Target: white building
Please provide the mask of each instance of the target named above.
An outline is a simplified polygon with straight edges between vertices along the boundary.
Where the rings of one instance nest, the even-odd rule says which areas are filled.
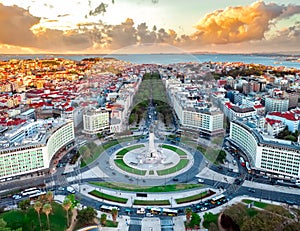
[[[274,97],[266,97],[265,102],[265,111],[268,112],[276,111],[279,112],[284,112],[288,110],[289,106],[289,100],[288,98]]]
[[[299,144],[290,141],[268,138],[262,135],[253,123],[238,121],[232,121],[230,128],[230,141],[242,151],[246,155],[252,169],[256,171],[261,171],[270,173],[277,176],[287,176],[287,177],[300,179],[300,148]]]
[[[23,126],[31,128],[30,134],[25,132],[21,139],[18,139],[18,143],[10,141],[10,136],[12,134],[2,137],[0,141],[0,178],[5,178],[13,176],[48,170],[52,159],[55,155],[70,147],[74,144],[74,129],[72,121],[62,120],[49,120],[45,121],[40,121],[32,123],[32,127],[28,124]],[[19,127],[18,131],[30,131],[27,129],[20,129]]]
[[[101,108],[97,109],[89,109],[83,113],[83,133],[85,133],[91,135],[104,132],[104,131],[108,131],[110,126],[110,120],[109,111],[108,111],[104,109]]]
[[[255,107],[249,107],[244,105],[238,106],[233,104],[229,102],[226,102],[224,105],[224,113],[227,118],[228,116],[229,121],[231,121],[237,119],[254,116],[257,115],[257,111],[253,108]]]
[[[282,112],[269,112],[266,116],[266,118],[283,121],[282,122],[283,124],[287,126],[289,131],[294,132],[297,130],[299,130],[300,122],[300,110],[290,110],[292,111]]]
[[[219,109],[215,108],[209,108],[207,103],[204,101],[201,102],[187,99],[188,93],[183,91],[181,92],[174,91],[174,92],[170,94],[173,107],[181,125],[185,127],[195,129],[205,133],[209,135],[215,135],[224,133],[223,125],[224,115]]]

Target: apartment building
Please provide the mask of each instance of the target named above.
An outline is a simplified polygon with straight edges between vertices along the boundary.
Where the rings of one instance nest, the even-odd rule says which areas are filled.
[[[246,120],[238,120],[231,122],[229,140],[236,146],[246,155],[251,167],[255,171],[261,172],[266,172],[272,174],[276,176],[284,176],[286,177],[300,179],[300,148],[299,143],[283,140],[268,137],[262,134],[258,128],[252,123]]]
[[[74,144],[74,133],[73,122],[66,120],[61,119],[57,120],[39,120],[35,122],[29,122],[22,126],[8,131],[0,138],[0,178],[4,178],[36,172],[39,171],[45,171],[49,170],[51,161],[55,155],[68,148]]]
[[[105,110],[107,109],[100,108],[96,109],[92,108],[91,109],[87,109],[83,114],[83,133],[91,135],[94,135],[98,133],[103,133],[104,131],[108,131],[110,126],[110,118],[109,111]]]

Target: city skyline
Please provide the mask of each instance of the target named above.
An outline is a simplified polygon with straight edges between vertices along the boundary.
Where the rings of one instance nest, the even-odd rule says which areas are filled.
[[[206,3],[199,1],[189,1],[189,5],[183,1],[177,0],[171,4],[166,1],[136,0],[121,1],[117,0],[90,1],[36,1],[0,0],[0,23],[2,30],[0,37],[0,53],[5,54],[68,53],[74,54],[135,53],[164,53],[207,52],[231,53],[272,52],[300,52],[300,5],[295,1],[232,1],[217,1]]]

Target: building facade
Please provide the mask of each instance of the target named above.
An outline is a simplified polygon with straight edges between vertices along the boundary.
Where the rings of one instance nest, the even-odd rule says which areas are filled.
[[[4,178],[9,177],[26,174],[49,169],[52,158],[58,153],[66,149],[74,144],[74,129],[72,121],[62,121],[54,124],[46,129],[46,124],[40,124],[41,126],[37,128],[36,132],[23,138],[22,144],[18,145],[12,145],[9,140],[1,139],[0,162],[0,178]]]
[[[274,175],[279,176],[283,176],[293,178],[300,179],[300,147],[298,143],[293,142],[284,140],[274,139],[268,138],[263,136],[256,128],[256,127],[249,123],[240,121],[232,121],[230,128],[230,141],[242,151],[246,156],[253,170],[267,172]]]
[[[110,118],[109,111],[108,111],[104,109],[100,108],[98,109],[89,109],[83,113],[83,133],[91,135],[94,135],[98,133],[101,133],[105,131],[109,131],[110,125]]]
[[[289,100],[288,98],[274,97],[267,97],[265,100],[265,108],[266,112],[273,112],[271,111],[283,112],[287,111],[289,107]]]

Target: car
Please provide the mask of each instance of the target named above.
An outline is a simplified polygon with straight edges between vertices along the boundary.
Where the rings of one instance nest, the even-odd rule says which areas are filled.
[[[228,171],[229,172],[233,172],[233,169],[229,168]]]
[[[76,191],[75,190],[72,186],[69,186],[65,189],[70,193],[75,194]]]
[[[149,213],[146,213],[146,217],[153,217],[153,214]]]
[[[15,200],[17,200],[22,198],[22,196],[18,194],[15,194],[11,197]]]
[[[204,211],[208,210],[207,209],[206,207],[203,207],[199,210]]]
[[[64,191],[66,189],[63,187],[58,187],[58,191]]]
[[[198,183],[204,183],[204,180],[199,178],[198,181]]]
[[[137,210],[137,214],[145,214],[145,208],[138,208]]]
[[[255,193],[255,190],[250,188],[249,187],[248,191],[254,193]]]

